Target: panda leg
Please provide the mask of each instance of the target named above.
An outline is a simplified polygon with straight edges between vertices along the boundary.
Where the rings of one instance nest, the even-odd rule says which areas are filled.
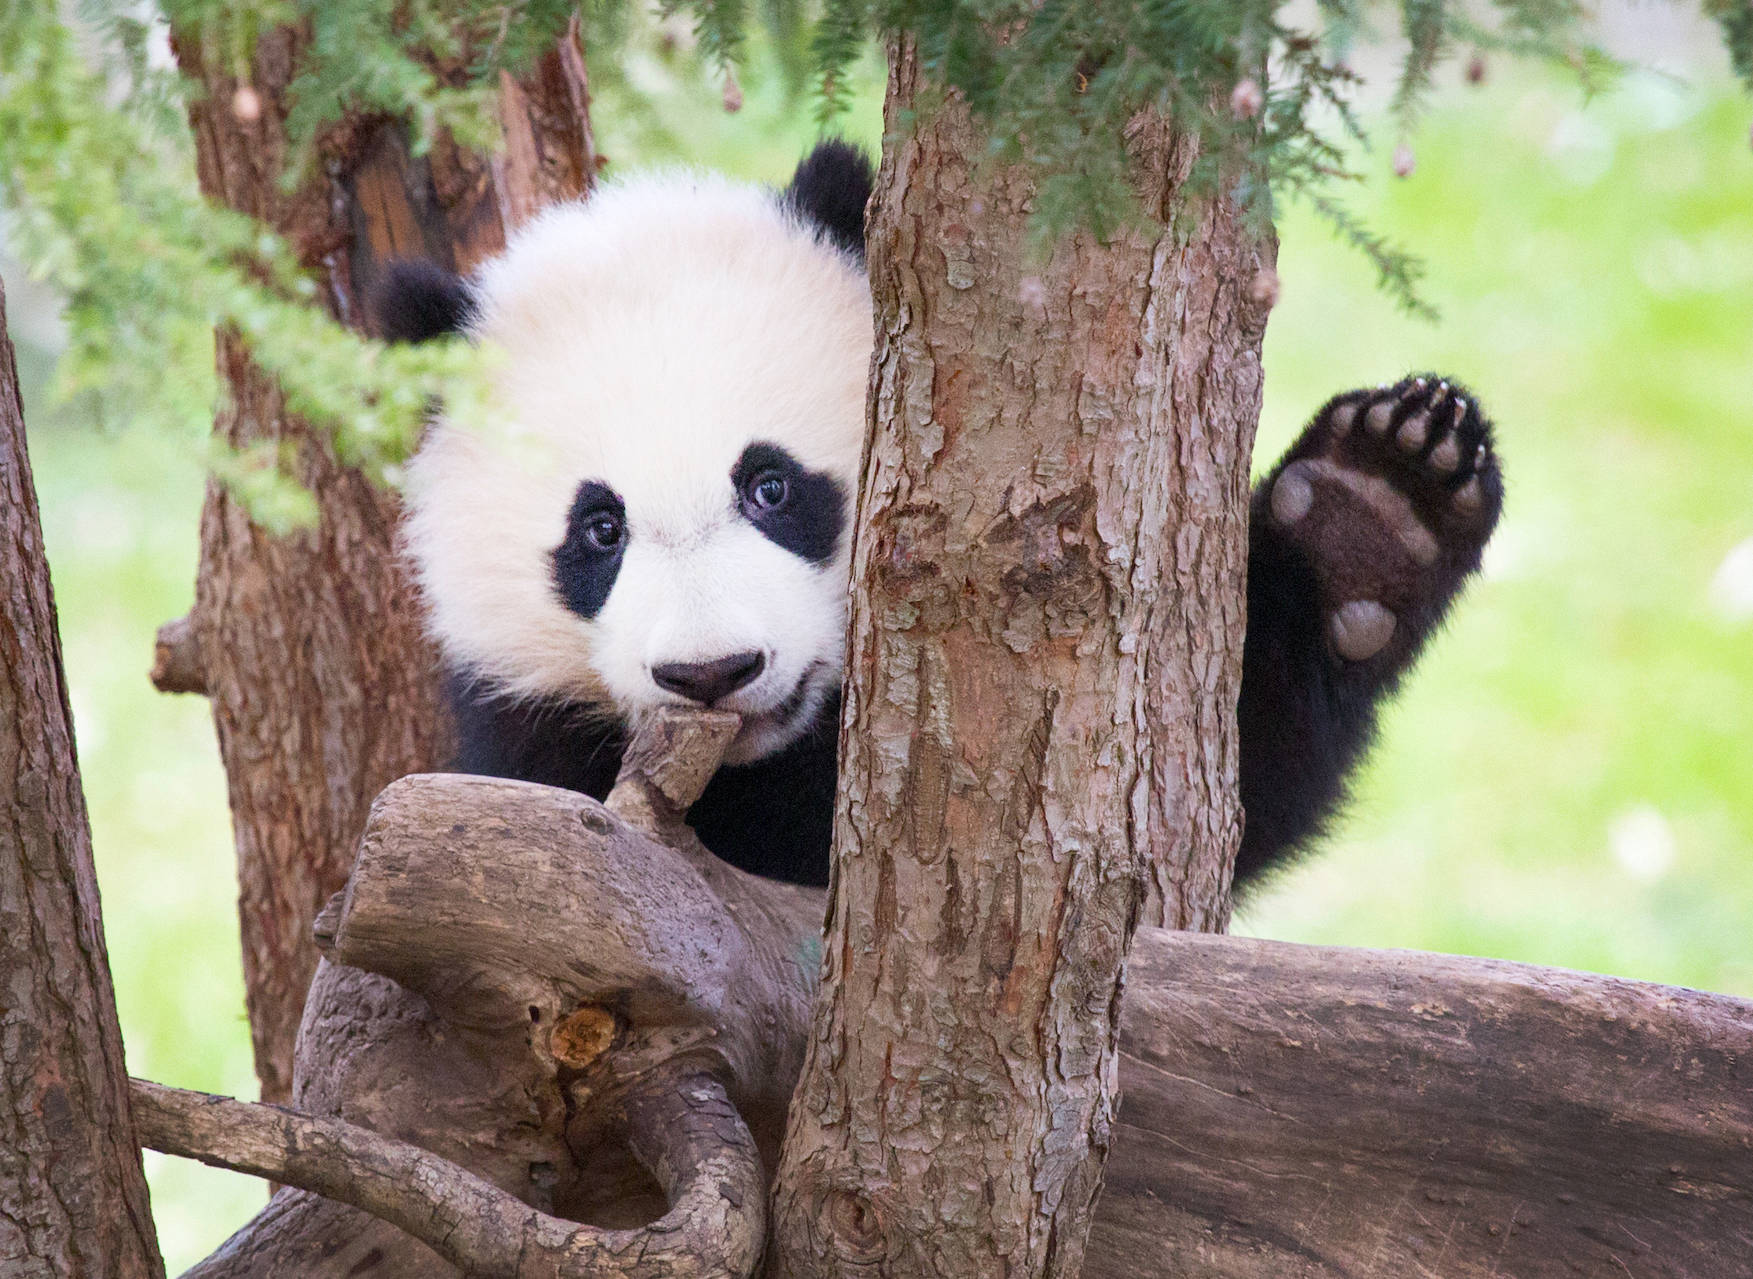
[[[1319,830],[1343,797],[1347,777],[1374,735],[1376,704],[1393,691],[1479,562],[1502,505],[1502,479],[1488,424],[1472,395],[1454,381],[1421,374],[1389,387],[1348,392],[1331,400],[1252,495],[1247,628],[1239,709],[1240,790],[1247,821],[1235,875],[1239,886],[1288,857]]]

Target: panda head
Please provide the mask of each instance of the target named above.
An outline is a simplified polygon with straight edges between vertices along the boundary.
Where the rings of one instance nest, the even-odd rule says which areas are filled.
[[[783,193],[695,173],[648,176],[604,186],[586,202],[549,209],[466,282],[425,263],[392,269],[377,300],[380,331],[402,341],[462,331],[487,351],[491,382],[482,421],[439,417],[409,468],[407,544],[432,628],[451,669],[498,696],[585,704],[628,722],[663,704],[707,704],[741,712],[745,725],[726,759],[745,763],[780,750],[807,730],[840,684],[852,505],[861,450],[872,325],[862,254],[862,215],[871,180],[867,161],[849,146],[824,144]]]

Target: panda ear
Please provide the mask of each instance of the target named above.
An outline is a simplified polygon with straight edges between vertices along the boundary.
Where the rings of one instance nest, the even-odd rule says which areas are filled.
[[[382,279],[372,293],[370,309],[380,336],[390,342],[420,343],[447,334],[461,333],[475,313],[475,297],[468,283],[454,273],[430,261],[410,259],[390,262]]]
[[[782,195],[784,203],[804,221],[819,228],[835,246],[862,259],[864,255],[864,213],[875,183],[871,161],[861,149],[843,140],[831,139],[819,143],[799,164],[791,182]]]

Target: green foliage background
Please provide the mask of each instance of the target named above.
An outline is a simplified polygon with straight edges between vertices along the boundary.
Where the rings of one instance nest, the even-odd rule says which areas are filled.
[[[1362,115],[1381,138],[1401,137],[1412,104],[1430,104],[1414,135],[1417,173],[1395,182],[1385,153],[1348,144],[1339,159],[1366,180],[1330,184],[1369,232],[1412,247],[1430,265],[1422,296],[1444,314],[1438,327],[1405,314],[1307,202],[1281,214],[1283,298],[1269,332],[1260,464],[1269,463],[1311,407],[1336,389],[1430,366],[1459,374],[1499,420],[1512,494],[1486,574],[1395,707],[1351,813],[1320,856],[1244,906],[1237,930],[1302,940],[1416,947],[1552,963],[1753,995],[1753,562],[1753,263],[1750,110],[1719,54],[1699,85],[1641,72],[1587,103],[1570,73],[1506,72],[1498,58],[1482,90],[1408,80],[1420,57],[1380,60],[1388,88]],[[266,307],[257,324],[302,303],[290,276],[280,292],[175,296],[190,241],[174,239],[133,306],[182,306],[171,345],[123,325],[108,348],[94,345],[124,294],[78,293],[95,271],[130,289],[127,236],[167,234],[139,216],[158,188],[123,188],[123,220],[67,238],[24,212],[6,230],[13,248],[49,244],[58,281],[74,284],[73,345],[86,396],[51,402],[51,355],[66,344],[9,261],[4,267],[59,603],[130,1069],[175,1084],[252,1095],[224,788],[204,702],[156,695],[144,679],[153,629],[192,601],[207,396],[186,348],[225,300]],[[618,168],[677,158],[777,181],[813,136],[810,47],[756,40],[740,73],[744,110],[724,112],[719,78],[651,29],[628,29],[596,64],[598,140]],[[155,1210],[173,1272],[202,1255],[261,1203],[256,1182],[148,1155]],[[835,72],[841,128],[875,145],[881,70],[867,49]],[[438,90],[402,66],[353,64],[346,75],[383,78],[348,90],[419,102]],[[0,151],[22,143],[7,127],[42,126],[41,103],[14,74],[0,81]],[[378,355],[347,340],[334,348],[355,387],[382,373]],[[21,8],[0,0],[0,60],[18,53]],[[467,372],[449,367],[389,371],[424,388]],[[114,426],[153,420],[180,433],[96,430],[96,409]],[[1101,183],[1067,185],[1072,206]],[[1727,29],[1744,10],[1711,5]],[[472,110],[465,89],[439,109]],[[393,467],[394,430],[375,456]],[[1342,36],[1350,8],[1327,4]],[[86,260],[100,231],[116,243]],[[54,156],[50,134],[27,142]]]

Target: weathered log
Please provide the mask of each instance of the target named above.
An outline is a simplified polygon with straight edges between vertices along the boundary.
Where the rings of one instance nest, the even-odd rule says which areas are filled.
[[[152,1144],[333,1196],[413,1231],[432,1251],[341,1205],[291,1190],[191,1274],[208,1275],[344,1273],[363,1265],[375,1276],[442,1273],[436,1253],[472,1273],[748,1275],[765,1239],[765,1173],[741,1114],[756,1117],[768,1148],[775,1151],[802,1042],[765,1029],[803,1024],[815,958],[762,953],[764,940],[816,932],[820,906],[813,894],[765,884],[717,863],[687,832],[680,815],[697,798],[739,725],[734,714],[654,715],[629,748],[609,804],[521,783],[457,777],[407,777],[380,795],[347,890],[320,914],[315,930],[327,959],[309,1001],[302,1044],[334,1054],[314,1081],[302,1058],[295,1095],[313,1117],[245,1106],[257,1136],[241,1150],[228,1147],[198,1107],[169,1108],[162,1094],[139,1098],[158,1118]],[[326,1167],[300,1155],[309,1139],[323,1139],[334,1158]],[[592,1219],[631,1228],[605,1234],[568,1223]],[[457,1225],[472,1210],[488,1220],[471,1237]],[[450,1161],[419,1162],[410,1141]],[[356,1011],[346,1002],[362,989],[371,997]],[[403,1139],[374,1142],[366,1128]]]
[[[1578,1276],[1721,1279],[1753,1273],[1753,1003],[1720,995],[1507,962],[1419,953],[1307,946],[1149,931],[1134,950],[1122,1020],[1122,1109],[1084,1279],[1168,1275],[1240,1279],[1561,1279]]]
[[[1496,961],[1296,945],[1142,929],[1129,969],[1123,1015],[1118,1137],[1082,1272],[1093,1279],[1174,1274],[1185,1279],[1323,1279],[1427,1275],[1458,1279],[1647,1275],[1741,1279],[1753,1244],[1753,1004],[1722,996]],[[392,970],[406,986],[329,963],[325,972],[354,974],[345,998],[314,988],[299,1051],[299,1104],[424,1146],[564,1218],[627,1227],[664,1209],[612,1130],[613,1099],[645,1060],[686,1060],[722,1078],[769,1157],[799,1064],[818,961],[821,894],[757,880],[716,862],[657,806],[661,842],[584,797],[514,782],[432,776],[403,779],[379,797],[346,899],[324,919],[330,956]],[[399,1231],[339,1205],[288,1190],[196,1274],[343,1276],[369,1257],[372,1279],[446,1274],[444,1262]],[[647,775],[612,806],[664,793]]]

